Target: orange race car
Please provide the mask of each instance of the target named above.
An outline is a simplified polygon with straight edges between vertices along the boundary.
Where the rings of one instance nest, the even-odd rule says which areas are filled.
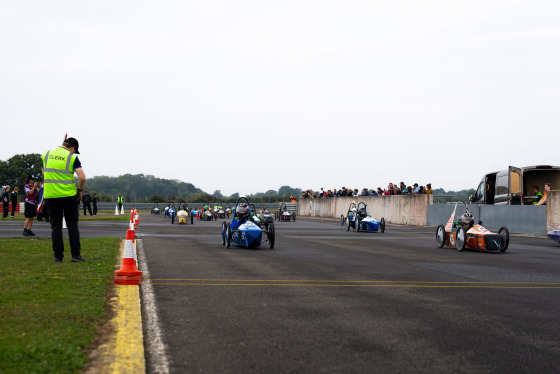
[[[458,203],[456,203],[452,214],[448,221],[446,226],[438,225],[436,232],[436,238],[437,246],[441,249],[444,245],[455,246],[460,252],[466,248],[488,251],[496,251],[505,252],[509,244],[509,230],[505,227],[501,227],[498,233],[491,232],[482,226],[482,222],[479,221],[478,224],[474,224],[474,218],[468,210],[468,204],[462,203],[466,205],[466,212],[456,222],[454,219]]]

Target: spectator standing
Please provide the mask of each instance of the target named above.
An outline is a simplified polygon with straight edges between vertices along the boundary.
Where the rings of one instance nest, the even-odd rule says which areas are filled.
[[[24,188],[26,195],[24,205],[24,215],[25,219],[23,235],[26,236],[36,236],[31,230],[33,224],[33,220],[37,214],[37,207],[38,185],[33,175],[29,175],[26,179]]]
[[[13,218],[15,217],[15,213],[18,202],[19,187],[15,186],[11,194],[11,203],[12,205],[11,218]]]
[[[121,212],[123,208],[123,204],[124,200],[120,193],[119,192],[117,199],[118,207],[118,211]]]
[[[370,195],[368,190],[367,188],[363,188],[362,193],[361,191],[361,196],[368,196]]]
[[[402,180],[399,185],[399,188],[402,194],[406,189],[406,185]]]
[[[44,190],[43,183],[39,183],[38,193],[37,200],[38,204],[37,205],[37,220],[39,221],[43,221],[43,216],[48,223],[50,221],[48,213],[48,211],[44,205]]]
[[[413,188],[413,192],[414,194],[418,194],[419,190],[418,184],[416,183],[414,183]]]
[[[291,203],[295,203],[297,202],[296,198],[292,195],[290,197],[290,201]],[[95,193],[94,197],[96,195]]]
[[[383,189],[382,191],[381,187],[378,187],[377,190],[377,195],[379,196],[383,196],[384,194]]]
[[[94,216],[93,215],[91,207],[91,197],[87,189],[85,189],[82,198],[83,207],[84,211],[84,216],[87,216],[87,211],[89,211],[90,216]]]
[[[431,183],[428,183],[426,186],[425,191],[424,189],[424,194],[433,194],[433,189],[432,191]]]
[[[7,218],[9,210],[10,197],[9,190],[10,192],[10,187],[8,186],[4,186],[0,198],[1,202],[2,200],[3,208],[3,218]]]
[[[549,182],[545,183],[545,188],[544,186],[545,192],[542,198],[536,205],[546,205],[547,203],[547,192],[551,190],[551,184],[552,183]]]
[[[93,212],[93,216],[96,216],[98,209],[97,204],[99,197],[97,193],[94,193],[93,197],[92,198]]]
[[[86,262],[81,255],[81,248],[78,224],[78,206],[86,179],[78,154],[79,142],[74,138],[64,139],[62,146],[45,152],[42,157],[45,178],[44,193],[45,202],[51,218],[52,241],[55,263],[61,263],[64,256],[64,245],[62,231],[62,219],[66,220],[72,256],[72,262]],[[74,183],[74,173],[78,174],[78,188]]]

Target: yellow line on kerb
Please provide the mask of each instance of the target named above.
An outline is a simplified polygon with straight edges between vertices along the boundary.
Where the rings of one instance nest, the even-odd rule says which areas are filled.
[[[116,314],[114,320],[114,326],[116,329],[116,335],[114,351],[114,359],[108,372],[113,373],[145,373],[145,364],[141,313],[140,309],[139,286],[135,285],[115,285],[118,301]]]
[[[139,292],[139,285],[114,285],[115,289],[115,313],[110,323],[113,332],[107,344],[102,347],[103,363],[100,372],[105,373],[146,373],[143,339],[141,311]],[[121,255],[118,261],[121,261],[124,244],[124,240],[121,249]]]

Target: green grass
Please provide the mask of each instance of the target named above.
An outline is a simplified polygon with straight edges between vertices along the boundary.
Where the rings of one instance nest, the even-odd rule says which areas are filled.
[[[0,239],[0,373],[77,373],[87,362],[86,349],[94,337],[97,323],[105,316],[106,297],[111,286],[121,239],[115,238],[81,239],[82,249],[82,256],[86,258],[87,263],[72,263],[69,244],[65,239],[65,256],[63,264],[54,264],[51,239],[12,238],[14,239]]]

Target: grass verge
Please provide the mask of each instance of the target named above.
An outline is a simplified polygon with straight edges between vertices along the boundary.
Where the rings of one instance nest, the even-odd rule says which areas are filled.
[[[14,239],[0,239],[0,373],[77,373],[87,362],[86,348],[93,341],[97,323],[105,316],[106,298],[112,283],[121,238],[103,238],[81,239],[82,249],[82,256],[86,258],[87,263],[72,263],[68,241],[65,239],[65,256],[63,264],[54,264],[51,239],[12,238]]]

